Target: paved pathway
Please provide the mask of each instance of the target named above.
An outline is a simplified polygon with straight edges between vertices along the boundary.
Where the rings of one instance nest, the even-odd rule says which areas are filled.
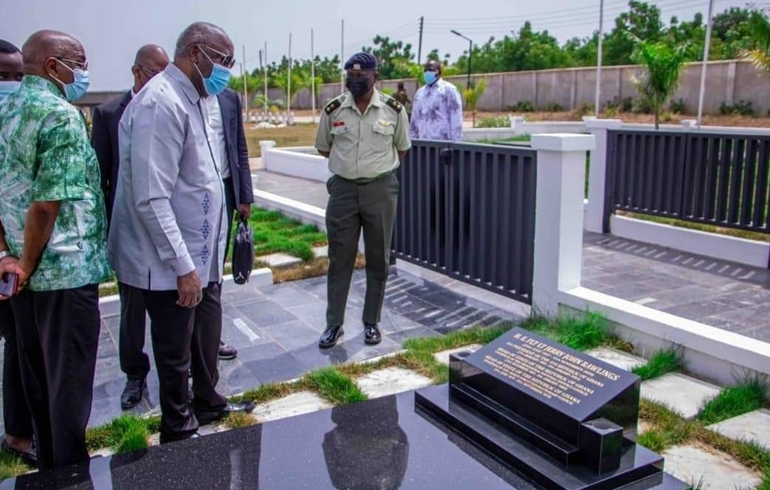
[[[264,383],[284,381],[296,378],[310,370],[331,364],[358,361],[398,351],[403,341],[409,338],[441,335],[451,331],[480,324],[492,325],[515,320],[515,315],[455,293],[438,284],[423,279],[397,268],[391,274],[381,326],[384,336],[381,345],[372,347],[364,346],[361,319],[365,286],[364,271],[355,271],[347,310],[346,334],[341,343],[329,350],[318,350],[317,341],[325,326],[326,278],[319,278],[256,288],[249,285],[237,286],[231,281],[226,281],[222,299],[224,307],[223,339],[240,350],[235,361],[221,361],[219,389],[228,395],[254,388]],[[101,306],[103,322],[99,346],[91,425],[98,425],[121,415],[119,398],[125,382],[124,374],[120,371],[117,346],[119,325],[118,302],[111,302]],[[150,388],[150,401],[145,401],[132,411],[144,413],[158,408],[158,380],[152,355],[148,329],[146,344],[153,368],[148,377]]]
[[[770,342],[770,270],[746,266],[610,236],[586,233],[584,239],[583,286],[706,324],[765,341]],[[258,170],[255,184],[258,189],[324,208],[327,202],[325,184]]]

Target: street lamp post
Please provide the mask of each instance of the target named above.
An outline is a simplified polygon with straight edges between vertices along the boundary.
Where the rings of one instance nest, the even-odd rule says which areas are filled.
[[[469,38],[463,35],[455,30],[451,30],[451,34],[452,33],[468,41],[469,43],[469,52],[468,65],[467,84],[467,88],[471,88],[472,57],[473,41]]]

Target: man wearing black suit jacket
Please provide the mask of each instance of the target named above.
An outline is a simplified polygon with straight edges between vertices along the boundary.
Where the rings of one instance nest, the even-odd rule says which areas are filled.
[[[208,135],[223,179],[228,220],[227,239],[227,251],[229,248],[234,214],[237,208],[239,216],[246,218],[250,216],[253,200],[253,188],[243,121],[241,100],[238,94],[229,88],[217,96],[202,99],[201,103],[206,105],[208,114]],[[220,359],[234,359],[237,355],[237,350],[221,342],[219,355]]]
[[[101,172],[102,188],[106,202],[108,224],[111,219],[112,211],[119,172],[118,135],[118,125],[125,109],[133,97],[137,93],[156,75],[165,69],[170,60],[162,47],[155,45],[145,45],[137,52],[132,71],[134,82],[133,88],[124,94],[97,107],[93,114],[92,144],[98,159]],[[141,294],[136,294],[137,289],[125,288],[120,285],[119,289],[121,308],[119,351],[121,369],[127,376],[127,382],[121,397],[121,407],[125,410],[135,407],[147,392],[146,377],[150,369],[149,357],[144,353],[145,326],[146,310]]]

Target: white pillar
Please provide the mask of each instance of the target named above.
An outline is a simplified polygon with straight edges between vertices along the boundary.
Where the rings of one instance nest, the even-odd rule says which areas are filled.
[[[272,140],[260,140],[259,143],[261,151],[261,159],[262,169],[268,170],[267,162],[268,164],[268,151],[276,146],[276,142]]]
[[[537,176],[534,256],[533,311],[547,315],[558,315],[560,292],[580,286],[581,278],[583,231],[583,202],[586,152],[595,149],[595,139],[594,135],[570,134],[534,134],[530,146],[537,151]]]
[[[591,151],[590,159],[588,201],[585,211],[585,230],[598,233],[603,233],[603,221],[605,201],[606,185],[605,181],[608,155],[608,130],[621,128],[622,121],[618,119],[587,119],[585,122],[587,131],[595,137],[595,149]]]

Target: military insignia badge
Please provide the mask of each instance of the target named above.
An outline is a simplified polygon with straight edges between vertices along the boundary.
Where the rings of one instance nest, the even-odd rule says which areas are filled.
[[[361,65],[358,63],[354,63],[352,69],[355,70],[361,70]]]

